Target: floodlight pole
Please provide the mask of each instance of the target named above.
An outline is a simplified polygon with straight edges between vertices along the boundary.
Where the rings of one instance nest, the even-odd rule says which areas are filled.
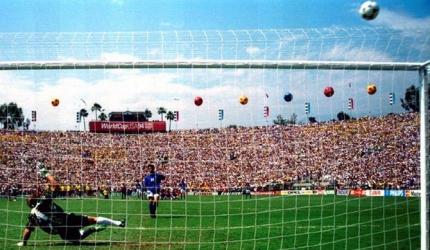
[[[429,151],[428,134],[428,113],[429,103],[428,92],[429,86],[428,71],[430,68],[430,63],[426,63],[420,68],[419,73],[420,81],[421,85],[420,92],[420,184],[421,188],[420,201],[420,211],[421,233],[421,249],[429,249],[429,241],[428,237],[429,229],[429,183],[429,168],[428,155]]]

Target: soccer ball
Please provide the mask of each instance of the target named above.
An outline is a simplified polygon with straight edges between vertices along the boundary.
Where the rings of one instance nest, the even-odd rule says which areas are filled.
[[[373,84],[369,84],[367,87],[367,91],[369,95],[371,95],[375,94],[377,90],[376,85]]]
[[[54,107],[57,107],[58,106],[60,102],[59,99],[56,98],[51,101],[51,105]]]
[[[326,97],[330,97],[333,96],[334,92],[334,91],[333,87],[329,86],[324,89],[324,94]]]
[[[194,103],[197,107],[198,106],[202,105],[203,101],[202,97],[198,96],[194,98]]]
[[[245,105],[248,103],[248,97],[247,97],[243,95],[241,96],[240,96],[239,100],[240,104]]]
[[[361,6],[359,10],[360,15],[366,20],[372,20],[376,18],[379,12],[379,7],[377,3],[378,2],[370,1],[365,1]]]

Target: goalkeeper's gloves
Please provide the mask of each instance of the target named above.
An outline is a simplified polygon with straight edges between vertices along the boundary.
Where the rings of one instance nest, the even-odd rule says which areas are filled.
[[[49,172],[44,164],[40,162],[38,162],[37,165],[38,174],[42,177],[46,178],[47,177],[50,175]]]

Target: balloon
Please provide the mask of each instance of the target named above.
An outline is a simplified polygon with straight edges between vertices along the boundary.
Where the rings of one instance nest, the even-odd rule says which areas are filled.
[[[202,97],[198,96],[194,98],[194,103],[197,107],[198,106],[202,105],[203,101]]]
[[[371,82],[367,87],[367,91],[369,95],[372,95],[376,93],[377,89],[375,84],[371,84]]]
[[[284,95],[284,99],[287,103],[288,102],[292,101],[293,97],[293,95],[289,92],[288,92]]]
[[[248,103],[248,97],[247,97],[243,95],[241,96],[240,96],[239,100],[240,104],[245,105]]]
[[[57,107],[60,103],[59,99],[57,98],[56,98],[52,100],[51,103],[52,106]]]
[[[330,97],[333,96],[334,92],[334,91],[333,87],[329,86],[324,89],[324,94],[326,97]]]

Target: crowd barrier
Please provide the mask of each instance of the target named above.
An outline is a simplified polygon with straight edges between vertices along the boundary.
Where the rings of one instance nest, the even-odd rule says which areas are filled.
[[[395,190],[389,189],[381,190],[383,189],[378,190],[374,190],[352,189],[340,189],[342,190],[337,190],[337,195],[346,195],[358,197],[364,196],[375,197],[420,197],[421,191],[419,190]]]
[[[327,195],[348,196],[361,197],[365,196],[372,197],[420,197],[421,190],[374,190],[352,189],[340,189],[336,190],[289,190],[275,191],[255,192],[251,192],[251,195],[262,196],[280,196],[309,195]],[[188,192],[188,195],[205,195],[203,196],[212,195],[240,195],[243,193],[241,192]]]

